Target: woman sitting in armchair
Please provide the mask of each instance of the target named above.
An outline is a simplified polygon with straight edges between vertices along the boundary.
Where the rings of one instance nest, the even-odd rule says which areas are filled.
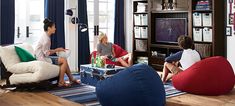
[[[102,59],[109,59],[113,61],[114,62],[120,62],[122,66],[127,67],[131,66],[132,64],[132,53],[129,53],[121,57],[115,58],[116,56],[114,51],[113,44],[110,42],[108,42],[108,39],[106,34],[102,33],[99,36],[99,44],[97,46],[97,55],[100,55]],[[128,61],[127,62],[124,60],[128,59]]]

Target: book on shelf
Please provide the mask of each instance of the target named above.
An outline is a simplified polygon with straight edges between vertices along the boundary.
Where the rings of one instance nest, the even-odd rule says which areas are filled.
[[[143,52],[147,51],[147,40],[142,40],[136,39],[135,42],[136,40],[135,44],[137,52],[138,51],[143,51]]]
[[[212,13],[202,13],[202,25],[205,26],[212,26]]]
[[[211,10],[211,2],[208,0],[201,0],[199,1],[198,1],[195,7],[196,10]]]
[[[196,26],[202,26],[202,17],[201,13],[199,13],[195,12],[194,14],[193,12],[193,25]]]
[[[212,29],[210,28],[203,28],[203,41],[208,42],[212,42]]]
[[[209,57],[211,56],[212,50],[212,45],[210,44],[197,44],[196,42],[195,46],[195,50],[198,51],[202,58]]]
[[[135,38],[141,38],[140,33],[140,27],[134,27],[134,32]]]
[[[202,28],[193,28],[193,37],[194,41],[202,41],[202,32],[203,34]]]
[[[140,31],[141,38],[148,38],[148,28],[146,27],[142,27],[141,26]]]

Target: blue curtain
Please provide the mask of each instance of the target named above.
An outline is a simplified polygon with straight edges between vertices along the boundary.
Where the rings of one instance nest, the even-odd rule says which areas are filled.
[[[78,65],[80,66],[81,64],[85,64],[89,63],[90,48],[89,47],[89,34],[88,32],[90,31],[82,32],[78,29]],[[88,25],[87,12],[87,0],[78,0],[78,16],[80,20],[80,23],[84,23]]]
[[[15,0],[2,0],[0,1],[1,3],[0,7],[1,9],[1,27],[0,25],[1,29],[0,38],[1,42],[0,40],[1,45],[8,44],[12,44],[14,43],[14,39],[15,25]]]
[[[65,38],[64,34],[65,36],[64,23],[64,14],[65,16],[64,7],[64,2],[66,1],[62,0],[45,0],[44,10],[45,16],[43,17],[48,18],[54,22],[55,22],[56,26],[56,32],[51,38],[52,46],[51,44],[51,49],[54,49],[58,47],[65,47]]]
[[[125,42],[124,27],[124,0],[115,0],[115,25],[114,29],[115,27],[114,32],[114,43],[120,46],[125,49]]]

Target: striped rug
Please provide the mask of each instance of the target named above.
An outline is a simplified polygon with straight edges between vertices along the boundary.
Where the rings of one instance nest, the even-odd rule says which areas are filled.
[[[49,91],[49,93],[75,102],[82,104],[86,106],[100,106],[99,101],[98,103],[95,91],[95,87],[88,85],[82,84],[80,85],[75,85],[69,88],[60,88],[53,90]],[[166,93],[166,96],[167,98],[180,95],[185,94],[185,92],[182,92],[175,89],[170,82],[169,82],[164,85]]]

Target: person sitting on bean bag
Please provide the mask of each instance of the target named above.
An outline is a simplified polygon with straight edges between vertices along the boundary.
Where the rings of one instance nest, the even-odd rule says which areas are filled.
[[[165,61],[163,69],[163,74],[162,79],[163,83],[166,83],[168,74],[170,72],[174,75],[175,75],[179,73],[193,65],[195,63],[201,60],[200,54],[195,50],[193,50],[193,45],[194,45],[193,41],[190,37],[182,35],[178,39],[178,44],[183,50],[171,55],[165,59]],[[181,67],[178,67],[179,62],[181,65]]]

